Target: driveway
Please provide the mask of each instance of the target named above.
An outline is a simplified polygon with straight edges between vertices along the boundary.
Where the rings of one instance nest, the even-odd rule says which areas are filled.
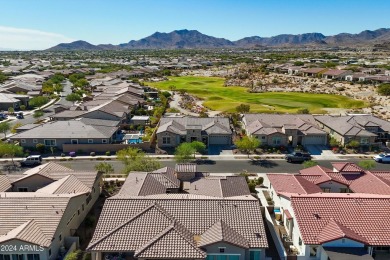
[[[210,145],[208,148],[208,155],[233,155],[233,152],[230,146],[222,145]]]
[[[306,145],[305,147],[309,153],[313,156],[314,159],[325,160],[335,160],[339,159],[338,156],[333,153],[327,146],[323,145]]]

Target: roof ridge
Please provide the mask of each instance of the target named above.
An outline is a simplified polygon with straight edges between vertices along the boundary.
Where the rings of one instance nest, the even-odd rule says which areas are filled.
[[[390,184],[388,183],[379,176],[376,176],[378,175],[372,173],[372,172],[368,170],[363,172],[367,174],[368,173],[375,177],[377,179],[384,184],[388,186],[390,186]]]
[[[105,235],[88,246],[88,248],[94,247],[96,245],[101,242],[108,237],[116,232],[120,229],[125,225],[131,222],[141,215],[146,212],[150,209],[154,207],[156,203],[151,203],[151,204],[139,212],[134,215],[129,219],[120,224]]]

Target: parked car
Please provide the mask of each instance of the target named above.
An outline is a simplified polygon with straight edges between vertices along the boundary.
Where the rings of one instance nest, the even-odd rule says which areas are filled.
[[[19,112],[18,114],[17,112],[16,118],[19,119],[23,119],[24,117],[23,112]]]
[[[294,152],[290,154],[288,154],[285,156],[285,160],[288,162],[303,162],[311,159],[311,155],[309,153],[303,152]]]
[[[7,115],[3,113],[0,113],[0,120],[7,119]]]
[[[21,162],[21,166],[36,166],[41,164],[42,160],[42,159],[41,155],[31,155],[29,156],[22,161]]]
[[[372,158],[377,162],[382,163],[390,163],[390,154],[383,153],[378,155],[377,155]]]

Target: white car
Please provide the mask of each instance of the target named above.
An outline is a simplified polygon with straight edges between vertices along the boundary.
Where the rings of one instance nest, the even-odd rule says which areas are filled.
[[[377,155],[372,158],[377,162],[384,163],[390,163],[390,154],[386,154],[382,153],[382,154]]]

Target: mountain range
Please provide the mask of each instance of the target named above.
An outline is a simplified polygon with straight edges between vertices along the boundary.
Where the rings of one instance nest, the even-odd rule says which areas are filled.
[[[132,40],[127,43],[117,45],[107,44],[94,45],[84,41],[77,41],[69,43],[62,43],[46,50],[49,51],[87,50],[91,51],[102,50],[118,50],[141,49],[201,49],[224,48],[249,48],[272,47],[289,47],[312,46],[346,47],[367,46],[379,46],[390,41],[390,29],[386,28],[382,28],[374,31],[366,30],[357,34],[343,33],[331,36],[326,36],[320,33],[307,33],[295,35],[293,34],[285,34],[269,37],[262,37],[258,36],[246,37],[236,41],[232,41],[203,34],[196,30],[176,30],[169,33],[165,33],[157,32],[149,36],[139,40]]]

